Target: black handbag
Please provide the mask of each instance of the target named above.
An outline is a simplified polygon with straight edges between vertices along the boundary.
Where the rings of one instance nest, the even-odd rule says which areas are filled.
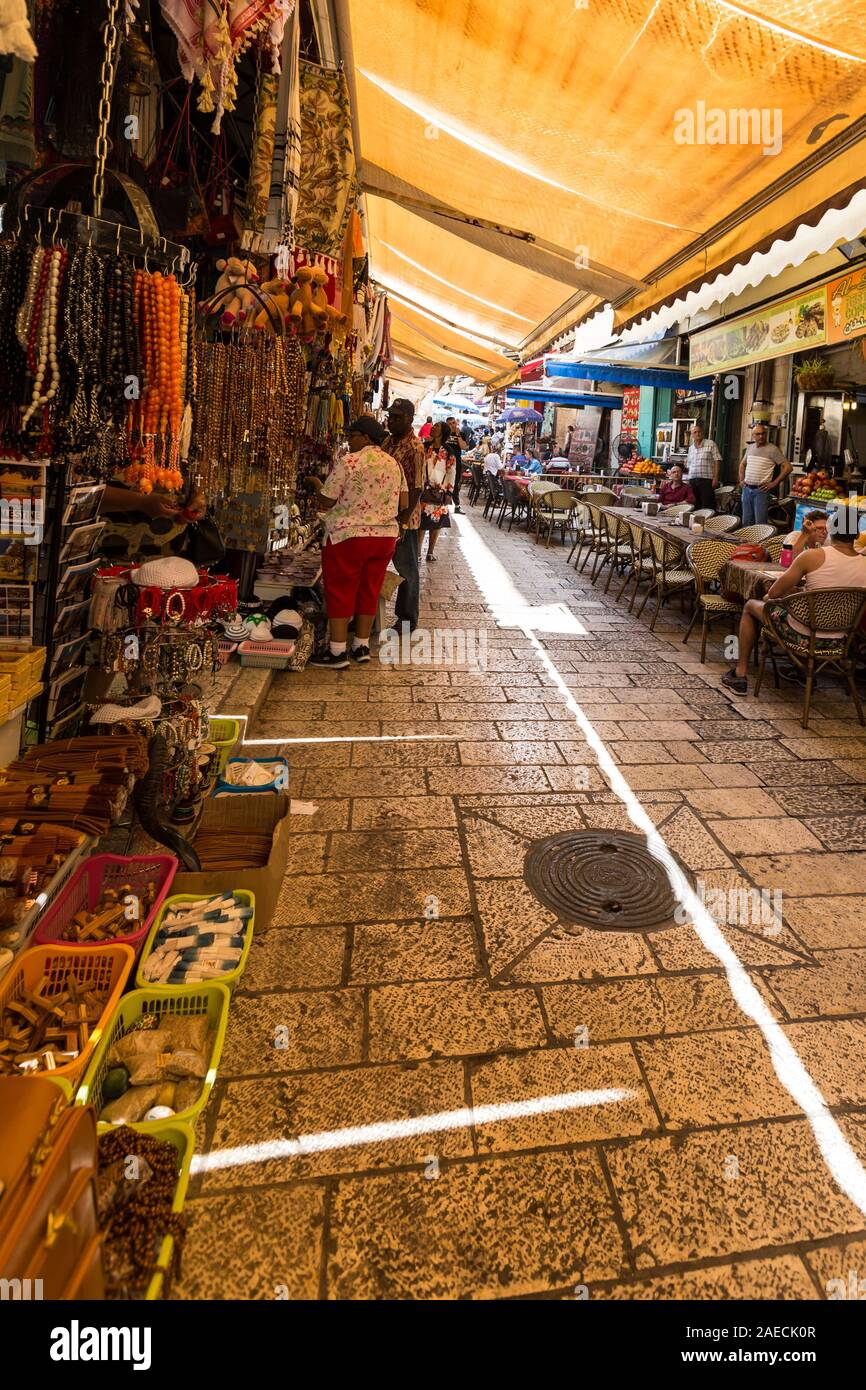
[[[226,557],[226,547],[219,528],[210,517],[204,516],[199,521],[190,523],[187,529],[184,555],[198,568],[206,568],[219,563]]]

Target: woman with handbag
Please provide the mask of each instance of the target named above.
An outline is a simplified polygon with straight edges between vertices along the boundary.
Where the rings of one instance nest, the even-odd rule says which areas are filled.
[[[428,535],[427,563],[435,561],[435,548],[440,530],[450,528],[451,520],[448,507],[452,497],[456,467],[454,457],[446,452],[444,447],[434,447],[427,450],[425,470],[425,485],[421,495],[420,532]]]

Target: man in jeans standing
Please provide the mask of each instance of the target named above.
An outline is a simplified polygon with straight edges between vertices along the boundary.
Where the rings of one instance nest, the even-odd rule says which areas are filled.
[[[746,447],[739,468],[739,480],[742,487],[742,526],[767,523],[771,494],[777,493],[781,483],[792,471],[792,465],[775,445],[769,443],[767,426],[759,421],[754,427],[754,442]]]
[[[414,407],[409,399],[397,399],[391,403],[388,415],[389,432],[382,446],[400,465],[404,472],[409,498],[408,506],[400,516],[400,534],[393,557],[393,564],[403,581],[398,588],[395,603],[395,625],[399,632],[402,622],[408,623],[410,632],[418,626],[420,593],[419,550],[420,495],[424,485],[425,469],[425,448],[413,429]]]

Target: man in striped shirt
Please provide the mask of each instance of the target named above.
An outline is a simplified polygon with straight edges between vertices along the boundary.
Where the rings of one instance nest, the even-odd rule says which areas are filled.
[[[695,424],[691,430],[692,442],[688,451],[687,465],[688,483],[695,495],[697,506],[702,509],[707,508],[715,510],[715,490],[719,485],[721,456],[715,441],[705,439],[703,429],[700,424]]]

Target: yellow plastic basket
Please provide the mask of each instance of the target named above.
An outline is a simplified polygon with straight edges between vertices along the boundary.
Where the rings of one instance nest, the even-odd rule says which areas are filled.
[[[146,1133],[159,1134],[164,1128],[174,1126],[179,1122],[193,1123],[204,1107],[214,1083],[224,1043],[230,998],[230,991],[221,982],[180,986],[162,990],[136,989],[121,1000],[108,1024],[76,1095],[75,1103],[81,1105],[89,1103],[94,1104],[99,1132],[112,1128],[110,1124],[98,1120],[103,1104],[103,1089],[108,1067],[108,1055],[113,1044],[144,1014],[191,1016],[206,1013],[214,1035],[208,1069],[198,1098],[193,1105],[164,1120],[143,1121],[134,1126]]]
[[[217,767],[218,774],[221,775],[240,737],[240,721],[235,719],[223,717],[212,717],[209,721],[209,741],[215,745],[218,754]]]
[[[144,943],[139,960],[135,983],[137,988],[150,990],[155,993],[165,991],[173,992],[186,986],[167,984],[154,984],[143,977],[143,967],[148,957],[152,954],[157,936],[165,916],[172,906],[198,901],[207,894],[180,894],[167,898],[160,909]],[[248,921],[244,945],[239,962],[233,970],[215,977],[215,981],[233,991],[244,972],[251,947],[255,922],[255,894],[245,889],[231,889],[234,895],[252,909],[252,915]]]

